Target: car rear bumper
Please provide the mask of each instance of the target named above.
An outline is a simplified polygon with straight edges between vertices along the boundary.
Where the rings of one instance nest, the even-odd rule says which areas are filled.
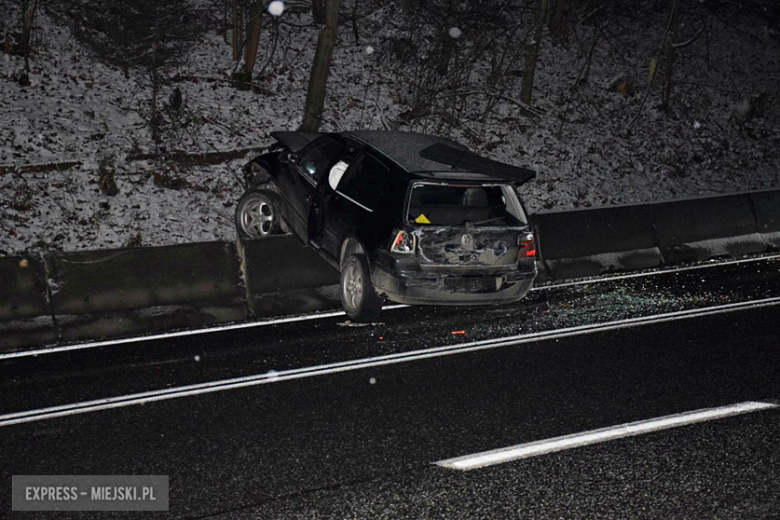
[[[377,291],[391,300],[399,303],[415,305],[489,305],[513,303],[523,298],[529,291],[537,274],[536,269],[527,272],[516,270],[500,273],[462,275],[454,273],[437,273],[418,271],[405,271],[395,272],[377,263],[372,270],[372,282]]]

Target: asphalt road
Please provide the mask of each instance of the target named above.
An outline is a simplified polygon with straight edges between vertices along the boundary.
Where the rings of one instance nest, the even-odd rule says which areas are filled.
[[[95,517],[253,518],[776,518],[780,509],[780,407],[521,459],[471,471],[451,470],[434,464],[444,459],[681,413],[748,402],[780,404],[780,304],[780,261],[764,260],[534,291],[533,301],[549,301],[549,312],[532,311],[520,306],[481,309],[403,308],[384,312],[377,324],[351,327],[336,317],[12,359],[0,359],[0,517],[10,517],[11,475],[91,474],[106,475],[170,475],[171,504],[169,513],[102,513]],[[81,518],[84,513],[15,513],[19,516]],[[22,423],[13,423],[10,413],[31,412]],[[80,410],[67,405],[90,402]],[[62,405],[61,411],[39,410]]]

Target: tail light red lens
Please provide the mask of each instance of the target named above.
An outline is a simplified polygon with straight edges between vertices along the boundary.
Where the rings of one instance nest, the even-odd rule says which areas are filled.
[[[391,247],[391,253],[412,254],[415,252],[416,242],[416,238],[413,234],[403,231],[399,231],[396,236],[392,246]]]
[[[537,251],[536,251],[534,235],[531,233],[527,233],[519,237],[518,259],[526,258],[531,257],[535,257]]]

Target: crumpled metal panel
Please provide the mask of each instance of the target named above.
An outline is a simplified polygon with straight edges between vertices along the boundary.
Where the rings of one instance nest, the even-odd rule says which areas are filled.
[[[418,228],[413,233],[417,236],[418,246],[423,265],[452,267],[485,266],[511,266],[517,262],[518,254],[518,237],[521,231],[508,229],[453,228],[447,227],[440,228]]]

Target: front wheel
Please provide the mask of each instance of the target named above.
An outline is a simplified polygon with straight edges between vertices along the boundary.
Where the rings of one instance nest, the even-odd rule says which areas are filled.
[[[266,189],[255,189],[245,193],[238,202],[235,213],[235,224],[239,237],[246,240],[261,238],[270,235],[282,233],[282,226],[280,212],[280,199],[276,193]]]
[[[361,254],[350,254],[346,259],[342,267],[340,283],[342,305],[347,317],[357,322],[370,322],[378,316],[382,307],[383,299],[376,293],[371,282],[369,266],[366,257]]]

